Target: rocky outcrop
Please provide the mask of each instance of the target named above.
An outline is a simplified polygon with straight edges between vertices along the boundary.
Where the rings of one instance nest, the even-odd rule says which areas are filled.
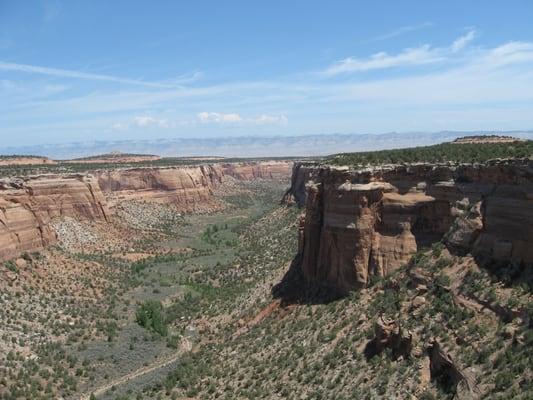
[[[66,216],[96,220],[107,220],[109,212],[103,195],[96,180],[92,176],[74,175],[62,176],[54,175],[30,177],[22,179],[12,179],[0,181],[0,260],[9,259],[24,251],[34,251],[56,242],[56,235],[50,224],[53,218]]]
[[[280,202],[288,205],[297,204],[299,208],[304,206],[307,198],[306,185],[307,183],[315,178],[315,175],[319,173],[320,169],[317,165],[300,163],[302,162],[293,163],[291,179],[291,184]]]
[[[436,381],[439,386],[441,386],[444,391],[454,393],[454,398],[465,400],[474,400],[480,398],[480,392],[472,376],[458,366],[450,354],[444,351],[438,341],[434,340],[427,349],[430,361],[430,372],[432,380]]]
[[[409,331],[403,330],[400,324],[396,321],[384,318],[380,315],[374,327],[375,336],[366,346],[364,351],[365,355],[368,359],[383,352],[387,348],[391,350],[391,355],[394,360],[409,358],[413,349],[413,334]]]
[[[292,182],[294,186],[288,193],[302,200],[302,183],[307,175],[305,212],[300,230],[299,253],[295,260],[307,285],[327,286],[341,294],[366,285],[372,275],[384,276],[408,261],[417,250],[439,240],[447,238],[448,245],[473,254],[481,259],[510,262],[533,263],[533,249],[528,245],[533,239],[533,164],[528,160],[496,161],[481,165],[430,165],[390,166],[377,169],[356,170],[326,166],[295,167]]]
[[[260,161],[256,162],[250,162],[238,163],[222,164],[221,168],[224,175],[231,176],[239,180],[267,179],[274,180],[288,180],[291,175],[292,162],[286,161]]]
[[[212,195],[212,190],[222,182],[223,174],[222,170],[217,166],[206,165],[193,167],[154,168],[115,169],[96,172],[98,183],[101,189],[106,195],[112,208],[118,201],[133,200],[151,201],[162,203],[173,204],[182,212],[210,211],[219,208]]]
[[[199,212],[212,211],[220,208],[220,204],[213,198],[213,190],[221,184],[226,176],[230,176],[238,180],[268,179],[273,180],[288,180],[289,179],[292,162],[258,162],[217,164],[194,166],[159,168],[141,168],[106,170],[96,172],[99,185],[108,198],[111,208],[119,201],[128,200],[135,200],[150,201],[175,205],[182,212]]]

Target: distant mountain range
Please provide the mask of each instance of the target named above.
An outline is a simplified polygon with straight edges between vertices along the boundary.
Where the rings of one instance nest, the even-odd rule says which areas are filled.
[[[429,145],[450,141],[463,136],[490,134],[507,135],[527,139],[533,139],[533,131],[482,132],[478,131],[443,131],[430,133],[419,132],[413,133],[351,134],[255,137],[250,136],[214,138],[187,138],[144,140],[103,141],[99,140],[58,144],[30,145],[0,147],[0,154],[36,155],[45,156],[55,159],[67,159],[115,152],[145,154],[155,154],[166,157],[177,156],[181,157],[188,156],[256,157],[277,156],[320,156],[342,152],[365,151]]]

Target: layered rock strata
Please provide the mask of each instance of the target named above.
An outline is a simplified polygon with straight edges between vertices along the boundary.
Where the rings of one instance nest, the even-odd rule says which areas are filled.
[[[63,176],[55,175],[21,178],[0,181],[0,260],[8,259],[26,251],[34,251],[56,242],[56,235],[49,222],[54,218],[65,216],[97,220],[107,220],[109,212],[103,195],[96,180],[93,176],[73,175]]]
[[[93,176],[80,174],[32,176],[0,180],[0,260],[6,260],[26,251],[38,250],[57,241],[56,234],[51,225],[51,220],[58,217],[68,217],[107,221],[110,212],[119,201],[133,200],[172,204],[181,212],[207,212],[219,209],[221,205],[214,197],[213,190],[221,184],[226,176],[241,180],[265,179],[288,180],[292,166],[291,162],[274,161],[267,162],[232,163],[177,167],[118,169],[95,171]]]
[[[110,207],[114,206],[118,201],[133,200],[151,201],[160,203],[173,204],[182,212],[210,211],[216,209],[217,205],[212,195],[212,190],[222,182],[223,172],[218,166],[207,165],[195,167],[155,168],[120,169],[100,171],[96,173],[99,186],[108,198]]]
[[[180,212],[199,212],[212,211],[220,208],[220,204],[213,198],[213,190],[221,184],[226,176],[230,176],[238,180],[268,179],[273,180],[288,180],[291,172],[292,162],[260,162],[217,164],[185,167],[121,169],[99,171],[96,173],[99,185],[108,198],[111,208],[118,202],[126,200],[138,200],[174,204]]]
[[[384,276],[408,261],[418,249],[445,238],[449,246],[482,258],[504,262],[533,263],[533,248],[527,244],[533,242],[533,164],[528,160],[496,161],[481,165],[430,165],[390,166],[377,169],[356,170],[327,166],[294,166],[292,186],[285,197],[292,196],[297,204],[305,200],[305,211],[299,231],[299,251],[293,266],[308,286],[317,285],[328,286],[341,294],[368,284],[371,275]],[[305,196],[302,192],[302,182],[306,182]]]
[[[287,180],[291,175],[293,163],[288,161],[261,161],[259,162],[247,162],[223,164],[220,167],[224,175],[231,176],[239,180],[267,179],[272,180]]]

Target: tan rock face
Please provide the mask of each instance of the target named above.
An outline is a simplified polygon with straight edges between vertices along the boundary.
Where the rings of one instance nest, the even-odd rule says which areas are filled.
[[[301,183],[308,178],[305,200],[305,217],[301,222],[298,260],[303,277],[308,285],[319,284],[333,288],[341,293],[366,285],[372,275],[383,276],[407,262],[416,251],[447,236],[449,245],[483,258],[504,261],[533,263],[533,248],[527,244],[533,242],[533,169],[530,161],[502,162],[480,166],[445,166],[423,165],[392,167],[371,171],[350,171],[345,168],[324,167],[294,168],[292,182],[296,186],[287,192],[301,200]],[[469,209],[458,212],[457,203]]]
[[[207,165],[186,167],[118,169],[98,171],[93,175],[53,175],[11,179],[0,181],[0,260],[9,259],[22,252],[38,250],[57,241],[56,235],[50,224],[52,219],[59,217],[70,217],[94,220],[108,220],[109,211],[117,202],[125,200],[135,200],[173,204],[182,212],[202,212],[218,210],[221,206],[213,196],[213,189],[221,184],[225,176],[231,176],[240,180],[265,179],[288,180],[293,163],[281,162],[259,162]]]
[[[195,212],[212,211],[221,207],[213,197],[213,190],[223,182],[225,175],[240,180],[267,179],[288,180],[292,166],[291,162],[252,162],[247,163],[217,164],[187,167],[121,169],[101,171],[96,173],[99,185],[108,198],[110,207],[114,206],[117,201],[126,200],[139,200],[173,204],[182,212]]]
[[[111,194],[115,196],[108,196],[111,208],[117,201],[126,200],[133,200],[152,201],[161,203],[174,204],[181,212],[208,211],[218,208],[217,204],[212,197],[212,189],[222,183],[223,171],[217,166],[208,166],[165,168],[149,168],[121,169],[102,171],[96,173],[100,188],[107,195]]]
[[[236,163],[227,164],[223,164],[221,168],[224,175],[228,175],[240,180],[266,179],[281,180],[286,180],[290,177],[293,163],[286,161],[266,161],[262,162]]]
[[[51,218],[62,216],[70,216],[91,219],[107,219],[109,212],[104,198],[95,179],[91,176],[71,175],[67,176],[43,176],[23,179],[0,181],[0,260],[11,258],[22,252],[36,250],[56,242],[56,236],[50,225]]]

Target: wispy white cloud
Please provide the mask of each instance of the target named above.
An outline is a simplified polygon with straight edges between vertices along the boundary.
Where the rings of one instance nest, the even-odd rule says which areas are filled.
[[[533,62],[533,42],[523,42],[513,41],[489,50],[480,56],[477,61],[477,64],[483,64],[491,68],[502,67],[510,65],[525,64],[523,63]]]
[[[203,123],[230,123],[241,122],[243,119],[239,114],[235,113],[230,113],[206,112],[201,112],[197,114],[197,116],[199,121]]]
[[[38,66],[33,65],[21,64],[0,61],[0,70],[45,75],[66,78],[101,81],[105,81],[123,84],[159,88],[174,88],[179,87],[178,82],[170,83],[164,83],[150,82],[107,75],[90,73],[79,71],[61,69]]]
[[[155,126],[164,128],[169,127],[169,121],[166,119],[160,119],[149,116],[138,116],[134,117],[134,124],[139,127],[144,127]]]
[[[197,114],[198,120],[202,123],[232,123],[251,124],[262,125],[281,124],[285,124],[289,121],[285,114],[261,114],[255,117],[243,117],[237,113],[232,113],[202,112]]]
[[[373,55],[366,59],[362,59],[351,57],[342,60],[329,67],[324,73],[329,76],[352,72],[358,72],[396,67],[407,66],[421,65],[433,63],[440,61],[444,58],[435,52],[429,45],[425,45],[415,48],[409,48],[404,50],[400,53],[395,55],[390,55],[385,52],[380,52]]]
[[[128,128],[129,126],[128,124],[124,123],[115,123],[113,124],[112,124],[111,128],[115,130],[124,130]]]
[[[288,122],[288,118],[283,114],[275,115],[263,114],[255,118],[254,117],[254,122],[259,125],[281,124],[285,124]]]
[[[465,48],[476,36],[476,31],[474,30],[468,30],[470,31],[466,34],[460,37],[453,42],[451,46],[451,51],[455,53]]]
[[[458,38],[448,47],[433,47],[427,44],[418,47],[405,49],[397,54],[389,54],[385,52],[379,52],[374,54],[367,58],[362,58],[348,57],[332,65],[322,73],[327,76],[332,76],[345,73],[363,72],[366,71],[402,67],[426,65],[443,61],[449,58],[452,53],[456,53],[465,48],[476,36],[475,30],[471,30],[466,34]]]
[[[148,115],[139,115],[125,121],[112,123],[111,125],[111,129],[116,130],[126,130],[132,128],[168,128],[173,127],[177,124],[165,118],[159,118]]]
[[[429,22],[425,22],[420,24],[404,26],[397,29],[389,32],[382,35],[377,36],[370,40],[370,42],[387,40],[396,37],[412,32],[427,28],[433,26],[433,23]]]

